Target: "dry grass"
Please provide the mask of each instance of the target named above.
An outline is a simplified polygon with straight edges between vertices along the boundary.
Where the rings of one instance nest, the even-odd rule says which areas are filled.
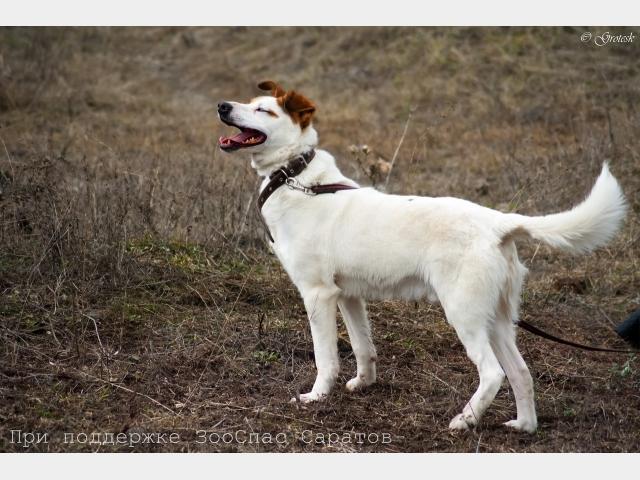
[[[459,436],[447,432],[448,422],[473,392],[477,376],[438,307],[381,301],[370,306],[380,359],[380,382],[367,393],[349,394],[338,388],[328,402],[303,408],[287,404],[288,398],[313,383],[313,352],[302,301],[265,245],[252,207],[258,181],[244,159],[220,155],[214,141],[223,130],[215,118],[216,100],[251,98],[257,79],[272,78],[303,91],[320,105],[317,123],[322,146],[334,153],[345,173],[363,182],[385,183],[386,173],[368,169],[367,164],[396,157],[387,188],[392,192],[459,196],[496,208],[532,214],[565,209],[585,195],[605,158],[621,182],[632,207],[625,229],[609,247],[586,257],[570,257],[536,245],[521,245],[521,255],[531,272],[523,303],[523,318],[586,343],[615,343],[611,327],[640,303],[640,181],[639,136],[640,64],[635,45],[597,47],[580,43],[578,29],[289,28],[115,29],[0,29],[0,392],[1,451],[23,450],[9,441],[9,429],[51,432],[52,441],[31,450],[91,450],[98,446],[62,444],[62,432],[181,432],[180,444],[134,449],[170,451],[640,451],[640,367],[636,356],[583,353],[522,335],[519,343],[535,377],[541,429],[533,437],[505,431],[499,424],[516,413],[512,395],[505,386],[478,430]],[[289,432],[288,444],[197,444],[193,433],[199,429],[219,431]],[[299,437],[307,428],[317,432],[389,432],[392,444],[305,444]],[[344,381],[355,367],[344,329],[340,341]],[[371,149],[364,159],[358,146],[365,144]],[[409,115],[406,137],[395,153]]]

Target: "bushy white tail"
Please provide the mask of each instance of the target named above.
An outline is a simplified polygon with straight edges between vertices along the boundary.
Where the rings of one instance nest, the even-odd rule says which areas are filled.
[[[606,162],[595,184],[587,198],[581,203],[569,211],[549,215],[532,217],[516,214],[507,214],[504,222],[501,226],[505,238],[531,237],[544,242],[552,246],[575,253],[584,253],[595,249],[608,243],[619,229],[626,213],[627,207],[623,193],[617,181],[610,172]]]

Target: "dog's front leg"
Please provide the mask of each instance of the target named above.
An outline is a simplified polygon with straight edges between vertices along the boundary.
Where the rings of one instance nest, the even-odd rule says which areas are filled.
[[[320,400],[329,394],[335,382],[339,372],[339,360],[337,348],[337,332],[336,319],[338,294],[335,288],[314,288],[308,291],[303,291],[303,298],[309,319],[313,341],[317,376],[311,392],[299,395],[299,400],[304,403]]]
[[[365,304],[363,300],[359,298],[340,297],[338,301],[339,308],[343,316],[357,363],[357,375],[346,383],[346,388],[350,391],[354,391],[374,383],[376,379],[376,351],[371,336],[370,324],[367,316]]]

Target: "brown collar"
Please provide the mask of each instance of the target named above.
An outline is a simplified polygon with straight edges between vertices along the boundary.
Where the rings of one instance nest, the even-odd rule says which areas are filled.
[[[315,156],[315,150],[312,149],[299,155],[290,161],[283,167],[273,172],[269,177],[270,181],[262,191],[257,200],[257,207],[260,218],[272,243],[274,240],[261,213],[261,209],[269,197],[280,187],[285,184],[291,189],[301,191],[309,195],[314,195],[332,193],[343,190],[356,189],[357,187],[338,183],[321,185],[305,186],[299,183],[295,178],[298,175],[308,166]]]
[[[286,165],[271,173],[269,177],[270,181],[260,194],[257,201],[258,210],[261,211],[264,204],[271,195],[274,192],[281,186],[285,184],[289,178],[293,178],[300,174],[305,169],[315,156],[315,150],[312,149],[299,155],[290,161]]]

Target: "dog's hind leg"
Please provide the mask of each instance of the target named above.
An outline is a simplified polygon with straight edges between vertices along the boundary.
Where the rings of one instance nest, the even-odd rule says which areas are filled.
[[[376,379],[376,351],[371,336],[370,326],[364,301],[360,298],[346,297],[340,297],[338,300],[338,305],[343,316],[353,350],[357,363],[357,375],[346,383],[346,388],[351,391],[373,384]]]
[[[502,248],[508,263],[508,278],[500,297],[494,327],[491,333],[491,344],[494,352],[506,374],[515,396],[517,411],[517,418],[504,424],[515,429],[533,433],[537,427],[537,421],[534,398],[534,390],[533,381],[529,370],[516,345],[515,322],[517,321],[520,301],[520,293],[526,272],[526,268],[519,262],[513,241]]]
[[[449,429],[460,430],[465,430],[476,425],[497,394],[504,378],[504,373],[490,345],[487,330],[486,320],[471,319],[457,312],[447,313],[447,317],[456,330],[458,336],[465,348],[468,357],[476,365],[479,376],[479,386],[461,413],[454,417],[449,424]]]
[[[492,263],[488,260],[486,266],[469,262],[473,266],[462,271],[448,272],[439,284],[440,288],[437,292],[448,321],[454,328],[466,351],[468,358],[476,365],[479,376],[479,386],[460,414],[451,419],[449,429],[465,430],[476,425],[497,394],[504,378],[504,373],[491,347],[489,333],[493,319],[498,291],[490,277],[501,274],[491,267]]]
[[[303,404],[323,399],[331,390],[337,378],[339,371],[339,360],[337,348],[337,327],[336,323],[338,291],[337,287],[315,287],[310,289],[301,291],[310,323],[313,342],[317,376],[313,386],[311,392],[299,395],[299,399]]]
[[[514,326],[509,318],[497,318],[491,341],[493,351],[504,369],[515,396],[517,411],[517,418],[505,423],[508,427],[532,433],[537,429],[537,422],[534,399],[533,381],[528,368],[516,346]]]

